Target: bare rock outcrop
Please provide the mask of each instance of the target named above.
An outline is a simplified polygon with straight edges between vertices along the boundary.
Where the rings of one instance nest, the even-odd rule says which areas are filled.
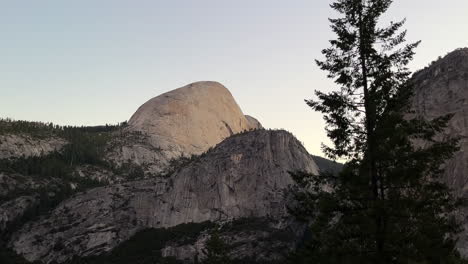
[[[188,156],[200,154],[232,135],[244,131],[261,128],[261,124],[254,118],[245,116],[229,91],[221,84],[217,82],[204,81],[194,83],[168,92],[151,99],[139,108],[130,119],[124,133],[127,137],[122,137],[114,142],[118,147],[109,149],[108,159],[120,165],[128,161],[147,166],[150,172],[158,172],[172,159],[177,158],[183,155]]]
[[[468,48],[456,50],[443,58],[435,62],[429,67],[416,73],[413,77],[413,81],[416,85],[413,103],[416,112],[429,119],[453,113],[454,117],[450,120],[448,130],[444,132],[450,135],[466,137],[461,141],[461,150],[457,152],[454,158],[447,162],[445,172],[445,179],[459,197],[468,194],[468,142],[467,138],[468,134]]]
[[[41,139],[42,138],[36,138],[23,134],[18,135],[14,134],[8,134],[4,135],[0,135],[0,159],[5,159],[23,157],[27,157],[45,155],[56,150],[60,150],[67,142],[60,138],[53,137]]]
[[[128,125],[130,130],[141,132],[150,136],[152,145],[159,148],[185,154],[200,154],[229,136],[253,128],[245,117],[229,91],[222,84],[215,82],[196,82],[160,95],[143,104],[129,120]]]
[[[415,94],[413,100],[413,106],[417,113],[429,119],[449,114],[453,114],[453,118],[450,120],[448,129],[444,133],[454,136],[462,136],[461,145],[461,149],[449,160],[445,163],[444,179],[458,197],[468,197],[468,91],[468,48],[459,49],[434,62],[428,67],[414,74],[413,79],[415,86]],[[466,256],[468,256],[468,216],[467,218],[468,207],[459,214],[467,229],[462,233],[461,238],[458,244],[460,251]]]
[[[178,158],[178,155],[169,150],[165,150],[151,145],[149,136],[140,132],[129,131],[127,128],[122,131],[120,131],[114,135],[107,147],[105,155],[107,160],[114,164],[118,167],[122,167],[126,164],[134,164],[143,167],[148,174],[158,174],[165,170],[169,164],[170,160]]]
[[[17,220],[24,216],[25,212],[39,203],[37,197],[31,196],[21,196],[17,198],[9,201],[0,205],[0,233],[6,230],[6,228]]]
[[[303,225],[292,222],[284,221],[278,221],[273,218],[259,218],[251,217],[238,219],[228,222],[224,222],[221,227],[217,228],[217,233],[224,242],[229,245],[230,250],[229,254],[232,259],[240,259],[252,261],[256,263],[283,263],[285,257],[296,245],[299,237],[303,235]],[[188,243],[178,240],[166,243],[165,247],[161,251],[163,257],[174,257],[184,263],[192,263],[196,255],[200,259],[206,258],[206,253],[205,249],[206,243],[210,236],[210,232],[207,230],[200,233],[195,240]]]
[[[250,128],[253,129],[262,129],[264,128],[260,122],[255,118],[249,115],[245,115],[246,118],[250,125]]]
[[[148,179],[97,188],[78,194],[62,203],[49,215],[35,222],[28,223],[12,237],[10,244],[15,251],[31,261],[41,260],[45,263],[65,261],[74,255],[84,256],[101,254],[110,250],[139,230],[150,227],[169,227],[184,223],[210,221],[224,221],[246,217],[266,217],[281,219],[287,215],[284,191],[293,181],[287,171],[302,170],[317,173],[318,169],[312,158],[297,139],[286,131],[275,131],[257,130],[232,136],[225,140],[213,149],[192,161],[169,177]]]
[[[12,173],[0,172],[0,205],[5,198],[17,197],[16,193],[29,193],[30,191],[43,189],[47,187],[47,188],[52,189],[57,189],[63,184],[63,180],[55,178],[47,178],[33,177],[20,174],[16,173]]]

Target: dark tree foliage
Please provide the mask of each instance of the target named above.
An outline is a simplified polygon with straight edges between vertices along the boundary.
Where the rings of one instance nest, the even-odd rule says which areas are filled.
[[[0,135],[5,134],[25,134],[35,138],[48,137],[59,137],[65,139],[68,143],[60,151],[56,151],[46,155],[42,155],[34,157],[23,157],[12,159],[0,159],[0,172],[16,173],[41,177],[63,178],[70,177],[72,172],[77,165],[94,165],[108,168],[112,167],[104,161],[103,156],[105,147],[111,137],[111,132],[124,125],[125,123],[120,124],[116,126],[76,127],[68,126],[58,126],[51,123],[46,123],[22,121],[14,121],[7,119],[0,119]]]
[[[102,183],[85,177],[75,176],[74,171],[77,165],[91,165],[110,168],[110,164],[104,161],[103,156],[105,146],[111,136],[111,132],[125,125],[125,123],[114,126],[81,127],[59,126],[48,123],[21,121],[16,121],[8,119],[0,119],[0,135],[11,134],[22,134],[34,138],[43,138],[58,137],[64,139],[69,143],[59,151],[55,151],[45,155],[4,159],[0,159],[0,173],[25,175],[32,178],[51,181],[48,186],[29,188],[27,186],[10,191],[5,195],[0,195],[0,203],[5,202],[23,195],[34,196],[39,202],[27,210],[21,217],[10,223],[0,234],[0,263],[27,263],[24,259],[18,256],[5,246],[11,235],[26,222],[34,220],[47,213],[73,194],[90,188],[102,185]],[[74,184],[75,188],[71,187],[70,183]]]
[[[8,249],[6,243],[0,240],[0,263],[5,264],[27,264],[31,263],[27,261],[23,258],[14,253],[12,250]]]
[[[107,134],[83,132],[79,129],[71,128],[62,130],[64,136],[68,142],[60,151],[55,151],[45,155],[26,157],[22,157],[11,159],[0,159],[0,173],[4,173],[19,174],[34,177],[40,179],[61,179],[63,189],[71,194],[73,192],[69,191],[69,182],[78,183],[80,188],[75,191],[80,191],[88,187],[95,187],[100,184],[94,180],[77,176],[73,173],[77,165],[93,165],[106,168],[110,168],[110,164],[104,161],[103,156],[105,145],[109,138]],[[0,202],[15,198],[21,195],[32,195],[42,191],[35,189],[29,191],[26,189],[19,189],[15,192],[10,192],[9,196],[0,196]],[[45,193],[50,192],[57,192],[62,190],[57,186],[51,186],[53,190],[43,190]]]
[[[204,252],[205,257],[202,262],[204,264],[228,264],[232,262],[229,256],[229,247],[223,240],[220,236],[218,230],[214,229],[211,233],[209,238],[206,242]]]
[[[92,257],[83,257],[85,258],[76,257],[67,264],[126,264],[130,263],[137,264],[152,264],[156,263],[161,264],[180,264],[184,262],[171,257],[162,257],[161,251],[169,241],[183,245],[195,242],[202,231],[212,228],[214,224],[210,222],[203,222],[201,223],[192,223],[182,224],[169,228],[153,228],[141,230],[132,237],[115,248],[108,254]]]
[[[312,156],[320,171],[324,171],[329,172],[335,174],[337,174],[342,170],[343,166],[344,165],[335,161],[324,158],[317,156]]]
[[[81,132],[98,133],[108,132],[112,132],[124,127],[128,125],[126,121],[113,125],[108,124],[104,125],[96,126],[63,126],[54,124],[50,122],[36,122],[20,120],[15,120],[8,118],[0,118],[0,135],[9,134],[26,134],[32,137],[39,138],[44,138],[52,136],[66,137],[68,131],[73,130],[77,130]]]
[[[310,238],[291,258],[292,263],[454,263],[460,261],[455,246],[457,233],[461,229],[452,214],[462,201],[454,198],[446,185],[441,182],[441,166],[457,149],[459,139],[441,135],[451,116],[445,116],[427,121],[411,111],[409,101],[412,94],[412,87],[409,80],[410,72],[407,67],[419,43],[405,44],[406,31],[400,30],[405,20],[393,23],[386,27],[379,27],[379,19],[390,7],[392,0],[337,0],[330,6],[341,15],[335,19],[330,19],[331,27],[337,38],[330,41],[331,47],[322,51],[326,60],[316,62],[320,68],[328,72],[328,77],[333,79],[340,89],[329,93],[316,92],[317,100],[307,100],[307,104],[316,111],[323,113],[327,126],[326,131],[334,146],[322,148],[330,158],[347,158],[347,163],[340,174],[325,173],[314,175],[298,172],[292,174],[300,187],[295,192],[297,203],[291,210],[296,216],[310,224]]]

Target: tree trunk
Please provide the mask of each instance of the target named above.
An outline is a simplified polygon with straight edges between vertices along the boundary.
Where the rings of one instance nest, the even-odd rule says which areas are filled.
[[[369,91],[368,82],[368,75],[367,60],[366,56],[367,52],[367,40],[368,42],[367,34],[362,16],[363,16],[363,4],[361,3],[359,14],[359,50],[361,66],[363,91],[364,93],[365,120],[366,124],[367,146],[364,159],[367,173],[370,181],[372,192],[372,197],[374,202],[374,206],[380,201],[379,192],[379,180],[376,168],[375,155],[375,136],[374,134],[376,110],[372,95],[372,91]],[[384,246],[383,239],[384,232],[383,227],[383,218],[380,210],[375,210],[375,220],[376,228],[375,232],[376,252],[377,258],[376,263],[382,263]]]

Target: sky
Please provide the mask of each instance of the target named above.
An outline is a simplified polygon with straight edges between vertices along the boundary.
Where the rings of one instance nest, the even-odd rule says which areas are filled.
[[[333,38],[327,18],[336,16],[329,7],[331,0],[150,0],[82,0],[78,1],[48,0],[0,0],[0,117],[24,120],[51,122],[63,125],[86,125],[113,124],[129,119],[139,106],[154,96],[196,81],[208,80],[220,82],[229,89],[245,114],[253,115],[267,128],[281,128],[292,132],[312,154],[321,154],[320,145],[327,140],[321,115],[309,109],[303,100],[313,98],[314,90],[331,91],[337,88],[315,64],[314,59],[321,59],[321,50],[329,46],[328,41]],[[468,47],[468,0],[396,0],[382,20],[386,22],[407,18],[408,41],[423,40],[411,65],[412,71],[422,68],[438,57],[460,47]]]

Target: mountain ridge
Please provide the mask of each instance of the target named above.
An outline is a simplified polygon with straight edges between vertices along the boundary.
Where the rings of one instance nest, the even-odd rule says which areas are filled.
[[[287,171],[304,170],[314,173],[321,171],[340,172],[340,164],[309,154],[302,145],[291,133],[281,130],[265,130],[255,118],[245,115],[225,87],[215,82],[198,82],[180,88],[174,93],[169,92],[151,99],[136,111],[128,123],[114,128],[95,131],[63,129],[37,138],[16,133],[0,133],[0,194],[7,193],[6,198],[0,201],[0,231],[9,233],[8,245],[30,261],[38,260],[48,263],[56,262],[69,263],[73,257],[102,258],[119,255],[120,246],[125,247],[127,241],[141,232],[160,235],[171,230],[186,229],[188,225],[198,230],[187,243],[176,240],[164,240],[157,249],[156,258],[171,258],[182,263],[191,263],[196,255],[202,252],[211,224],[229,225],[235,221],[238,235],[228,230],[221,232],[222,237],[238,246],[233,249],[240,258],[252,258],[256,261],[269,261],[278,260],[297,245],[297,239],[301,237],[301,226],[288,215],[287,206],[290,201],[285,193],[294,182]],[[447,114],[455,114],[445,134],[468,136],[468,48],[453,51],[412,76],[415,87],[412,106],[417,114],[430,119]],[[468,197],[468,140],[462,139],[460,151],[446,163],[444,179],[458,197]],[[466,229],[460,235],[458,247],[463,255],[468,255],[468,207],[456,213]],[[56,168],[45,172],[35,169],[34,164],[57,164],[65,166],[51,177]],[[45,200],[51,204],[31,218],[27,215]],[[16,171],[22,164],[33,172],[27,175]],[[72,156],[84,150],[81,144],[95,150]],[[223,118],[232,106],[233,112],[230,118]],[[55,137],[62,130],[67,131],[66,137]],[[205,95],[192,94],[200,88]],[[266,248],[278,248],[278,255]],[[10,144],[12,135],[19,144]],[[290,236],[285,236],[280,230],[288,230]],[[204,135],[214,135],[208,140],[203,139]],[[163,124],[168,124],[165,130],[159,130]],[[203,105],[205,99],[214,104]],[[193,135],[187,127],[195,127]],[[204,115],[210,120],[200,121]],[[260,241],[259,249],[253,246]],[[173,138],[167,139],[178,129]],[[198,113],[200,117],[190,118]],[[9,227],[18,225],[14,230]]]

